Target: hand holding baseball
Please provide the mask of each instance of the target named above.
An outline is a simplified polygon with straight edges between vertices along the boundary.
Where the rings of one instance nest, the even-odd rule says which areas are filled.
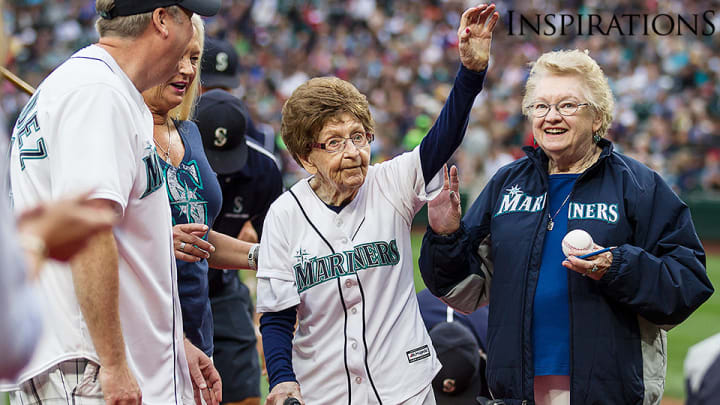
[[[578,229],[569,232],[562,240],[562,248],[563,252],[568,258],[561,263],[564,267],[596,280],[600,280],[612,263],[612,253],[608,251],[591,257],[586,260],[581,259],[577,257],[603,249],[603,247],[596,244],[588,232]]]

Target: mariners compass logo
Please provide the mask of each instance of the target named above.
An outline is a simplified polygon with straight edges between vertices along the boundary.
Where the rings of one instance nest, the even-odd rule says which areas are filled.
[[[502,215],[507,213],[522,212],[536,212],[541,211],[544,209],[546,198],[546,192],[538,196],[534,196],[528,195],[523,192],[518,184],[516,184],[506,189],[506,193],[502,194],[500,206],[495,215],[496,216]]]

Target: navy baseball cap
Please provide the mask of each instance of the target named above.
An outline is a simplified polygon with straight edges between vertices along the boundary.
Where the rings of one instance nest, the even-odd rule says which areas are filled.
[[[105,19],[111,19],[120,16],[129,16],[149,12],[158,8],[167,7],[175,5],[179,6],[202,16],[213,16],[220,10],[221,0],[115,0],[113,8],[106,12],[100,12],[101,17]]]
[[[481,360],[479,346],[472,332],[465,326],[457,322],[444,322],[438,324],[431,329],[429,333],[442,367],[432,382],[437,405],[477,404],[476,397],[481,394],[483,387],[483,381],[480,372]]]
[[[196,121],[200,131],[205,152],[211,166],[216,173],[223,175],[231,174],[240,170],[244,167],[247,161],[248,150],[245,137],[248,119],[243,108],[241,100],[224,90],[216,89],[207,92],[201,96],[197,106]]]
[[[231,44],[224,40],[217,39],[206,37],[201,67],[201,79],[203,87],[219,87],[233,89],[239,86],[239,78],[237,74],[238,66],[238,57],[237,53]]]

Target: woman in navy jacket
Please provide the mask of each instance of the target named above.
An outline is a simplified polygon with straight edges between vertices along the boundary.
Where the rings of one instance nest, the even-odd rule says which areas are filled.
[[[489,301],[491,305],[488,329],[488,383],[492,394],[510,404],[657,404],[662,396],[666,363],[666,329],[684,320],[714,291],[706,275],[704,250],[696,234],[688,208],[657,174],[639,162],[613,151],[612,143],[604,138],[612,121],[613,97],[604,74],[596,62],[585,53],[576,50],[545,53],[534,64],[526,85],[523,109],[531,123],[537,147],[525,147],[526,157],[499,169],[461,221],[457,187],[457,170],[452,168],[445,192],[429,205],[430,226],[422,244],[420,270],[429,289],[448,303],[468,312]],[[582,228],[592,236],[596,247],[617,247],[610,251],[584,260],[563,255],[560,243],[566,232]]]

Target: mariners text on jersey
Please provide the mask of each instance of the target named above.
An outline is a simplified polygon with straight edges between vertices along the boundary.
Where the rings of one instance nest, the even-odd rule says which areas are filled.
[[[546,201],[547,193],[536,196],[528,195],[523,192],[520,186],[516,184],[505,190],[507,192],[502,194],[499,208],[495,214],[495,216],[511,213],[525,212],[532,213],[544,210]],[[603,221],[613,225],[618,222],[618,204],[605,202],[580,203],[570,201],[568,207],[568,219],[591,219]]]
[[[327,281],[346,275],[354,274],[358,271],[372,268],[398,264],[400,256],[396,241],[394,239],[389,242],[379,241],[357,245],[351,250],[332,254],[327,256],[305,259],[307,252],[301,249],[295,257],[299,259],[299,263],[293,266],[297,285],[297,291],[301,292]]]
[[[515,185],[510,188],[506,189],[507,193],[502,194],[502,200],[501,205],[495,216],[513,212],[537,212],[543,210],[545,206],[546,193],[538,196],[531,196],[524,193],[518,185]]]

